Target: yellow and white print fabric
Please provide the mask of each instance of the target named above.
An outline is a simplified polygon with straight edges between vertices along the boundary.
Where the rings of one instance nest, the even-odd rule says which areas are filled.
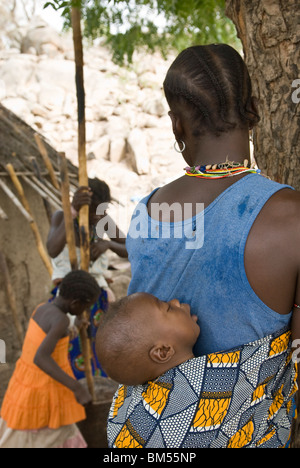
[[[293,396],[297,389],[297,370],[292,358],[290,343],[290,330],[285,330],[229,351],[211,354],[192,359],[169,371],[154,381],[136,387],[120,386],[114,397],[108,420],[108,439],[109,447],[122,448],[229,448],[252,447],[279,448],[285,446],[289,439],[291,424],[294,415]]]

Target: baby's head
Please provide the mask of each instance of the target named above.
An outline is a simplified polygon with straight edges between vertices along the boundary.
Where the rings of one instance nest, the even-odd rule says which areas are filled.
[[[200,329],[197,323],[197,317],[190,314],[190,308],[188,304],[180,304],[178,300],[174,299],[168,302],[164,302],[147,293],[136,293],[111,304],[109,309],[103,317],[98,329],[96,340],[96,350],[99,361],[109,377],[122,384],[129,385],[138,385],[154,379],[168,370],[193,357],[193,347],[200,333]]]

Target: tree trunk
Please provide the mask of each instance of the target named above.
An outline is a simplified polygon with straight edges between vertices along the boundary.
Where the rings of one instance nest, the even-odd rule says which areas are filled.
[[[299,162],[300,134],[300,56],[299,52],[300,42],[300,34],[299,30],[300,18],[299,0],[226,0],[226,14],[234,23],[243,46],[245,59],[253,83],[253,95],[258,98],[258,107],[261,120],[254,132],[254,155],[260,170],[277,182],[289,184],[300,190],[300,166]]]

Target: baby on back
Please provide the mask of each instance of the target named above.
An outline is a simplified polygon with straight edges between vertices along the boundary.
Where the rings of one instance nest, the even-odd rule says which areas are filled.
[[[193,347],[200,333],[200,328],[197,322],[197,316],[191,315],[189,304],[180,303],[177,298],[165,303],[149,293],[136,293],[125,297],[112,304],[100,323],[96,339],[96,351],[100,362],[108,376],[120,384],[129,385],[139,385],[155,379],[170,369],[194,357],[193,352]]]

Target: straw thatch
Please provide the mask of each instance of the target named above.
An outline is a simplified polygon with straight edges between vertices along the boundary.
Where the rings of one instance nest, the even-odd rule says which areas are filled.
[[[50,163],[53,168],[55,176],[59,182],[59,171],[60,157],[57,151],[49,145],[45,139],[17,116],[0,104],[0,179],[6,186],[9,176],[6,165],[11,163],[15,171],[21,182],[32,186],[32,188],[54,208],[61,208],[61,196],[59,186],[55,186],[51,178],[51,174],[44,160],[41,149],[44,149],[45,155],[48,156]],[[78,173],[77,168],[68,161],[69,176],[73,190],[77,185]],[[6,212],[2,217],[9,216]],[[3,197],[1,193],[0,199]]]

